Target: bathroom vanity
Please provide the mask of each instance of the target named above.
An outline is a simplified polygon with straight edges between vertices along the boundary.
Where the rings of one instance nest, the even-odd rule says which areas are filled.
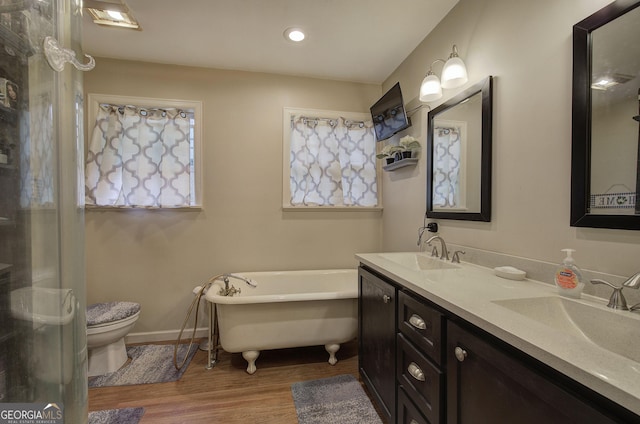
[[[640,314],[608,310],[600,299],[592,298],[577,301],[560,298],[551,285],[529,280],[515,281],[498,278],[491,269],[469,264],[452,264],[417,253],[359,254],[359,365],[361,376],[378,410],[388,423],[553,423],[557,422],[620,423],[640,423],[640,363],[633,352],[610,351],[585,338],[581,338],[560,320],[557,326],[549,320],[573,304],[586,309],[588,315],[618,318],[640,330]],[[613,329],[609,337],[617,337]]]

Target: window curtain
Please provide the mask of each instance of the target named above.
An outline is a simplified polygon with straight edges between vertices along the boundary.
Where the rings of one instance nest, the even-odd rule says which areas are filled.
[[[20,133],[23,146],[20,150],[20,175],[21,181],[20,188],[20,204],[22,208],[55,207],[55,194],[54,190],[55,178],[54,161],[56,153],[55,146],[51,141],[53,137],[52,105],[48,93],[33,97],[31,104],[31,110],[29,114],[21,114],[20,123]]]
[[[450,128],[436,127],[435,131],[433,155],[434,166],[433,187],[433,205],[443,208],[454,208],[461,207],[460,190],[461,135],[457,128]]]
[[[161,208],[184,207],[191,205],[190,164],[190,125],[189,118],[185,112],[175,109],[146,109],[133,106],[101,105],[98,114],[88,150],[86,170],[85,202],[90,206],[130,207],[135,208]]]
[[[296,117],[292,119],[290,162],[291,170],[290,179],[291,205],[296,206],[349,206],[370,207],[377,206],[376,155],[375,139],[371,122],[353,121],[339,117],[335,119]]]

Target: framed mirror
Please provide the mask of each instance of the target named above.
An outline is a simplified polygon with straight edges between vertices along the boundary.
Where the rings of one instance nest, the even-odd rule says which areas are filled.
[[[490,222],[491,218],[492,135],[492,92],[493,78],[489,77],[435,108],[428,113],[427,147],[427,209],[426,214],[428,218],[480,221]]]
[[[571,226],[640,230],[640,202],[638,198],[640,187],[640,45],[640,0],[617,0],[577,24],[573,28],[572,168],[571,183]]]

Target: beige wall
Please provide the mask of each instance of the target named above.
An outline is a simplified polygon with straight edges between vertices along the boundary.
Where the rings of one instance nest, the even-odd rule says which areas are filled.
[[[384,91],[400,80],[407,101],[417,96],[419,85],[431,62],[437,58],[446,58],[455,42],[469,69],[469,82],[461,89],[445,91],[443,100],[490,75],[494,76],[494,99],[493,210],[491,223],[482,223],[439,220],[441,233],[448,242],[557,263],[563,258],[560,248],[571,247],[577,249],[575,256],[578,264],[584,268],[622,275],[630,275],[639,270],[640,231],[575,228],[569,225],[570,201],[571,101],[572,61],[572,25],[608,4],[611,0],[461,0],[445,19],[415,50],[383,84]],[[384,175],[385,199],[383,250],[416,250],[417,229],[422,223],[425,210],[425,152],[418,168],[401,170]],[[414,126],[406,132],[426,138],[426,109],[414,115]],[[441,73],[441,65],[436,65],[435,72]]]
[[[97,58],[96,69],[85,76],[85,94],[93,93],[204,101],[204,188],[202,211],[87,211],[86,218],[87,303],[116,300],[128,300],[142,303],[142,315],[133,333],[159,332],[179,329],[192,297],[191,290],[217,273],[259,270],[316,269],[357,266],[354,253],[381,250],[381,212],[285,212],[281,211],[282,146],[282,107],[293,107],[364,112],[381,96],[381,86],[373,85],[254,73],[159,65]]]
[[[348,267],[355,266],[354,252],[416,250],[417,230],[423,221],[426,200],[425,150],[418,165],[383,174],[385,213],[283,213],[281,209],[281,147],[283,106],[365,112],[380,95],[399,80],[409,109],[414,106],[420,83],[433,59],[446,58],[455,42],[467,65],[470,79],[465,87],[447,92],[434,106],[489,75],[494,75],[494,131],[492,223],[439,220],[442,235],[449,242],[546,261],[560,262],[562,248],[575,247],[577,263],[584,268],[626,276],[638,271],[637,260],[640,255],[640,232],[569,227],[570,191],[572,25],[609,3],[610,0],[462,0],[381,86],[241,72],[202,69],[98,59],[96,69],[85,76],[85,93],[202,100],[205,108],[204,145],[205,180],[204,209],[198,212],[87,212],[86,217],[87,302],[123,299],[141,302],[144,311],[135,332],[167,331],[179,328],[191,298],[190,290],[213,274],[232,271]],[[425,144],[427,107],[412,114],[413,126],[397,136],[413,134]]]

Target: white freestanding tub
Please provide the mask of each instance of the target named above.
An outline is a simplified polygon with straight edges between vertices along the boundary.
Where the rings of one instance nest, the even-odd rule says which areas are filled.
[[[247,372],[252,375],[256,370],[255,362],[261,350],[323,345],[329,354],[329,363],[333,365],[337,362],[335,355],[341,344],[354,339],[357,334],[357,308],[358,286],[357,269],[337,269],[333,270],[258,272],[233,273],[256,282],[256,288],[239,279],[231,278],[229,284],[242,291],[232,296],[221,296],[220,291],[225,282],[217,280],[206,293],[206,300],[216,304],[220,344],[225,351],[232,353],[240,352],[248,363]]]

